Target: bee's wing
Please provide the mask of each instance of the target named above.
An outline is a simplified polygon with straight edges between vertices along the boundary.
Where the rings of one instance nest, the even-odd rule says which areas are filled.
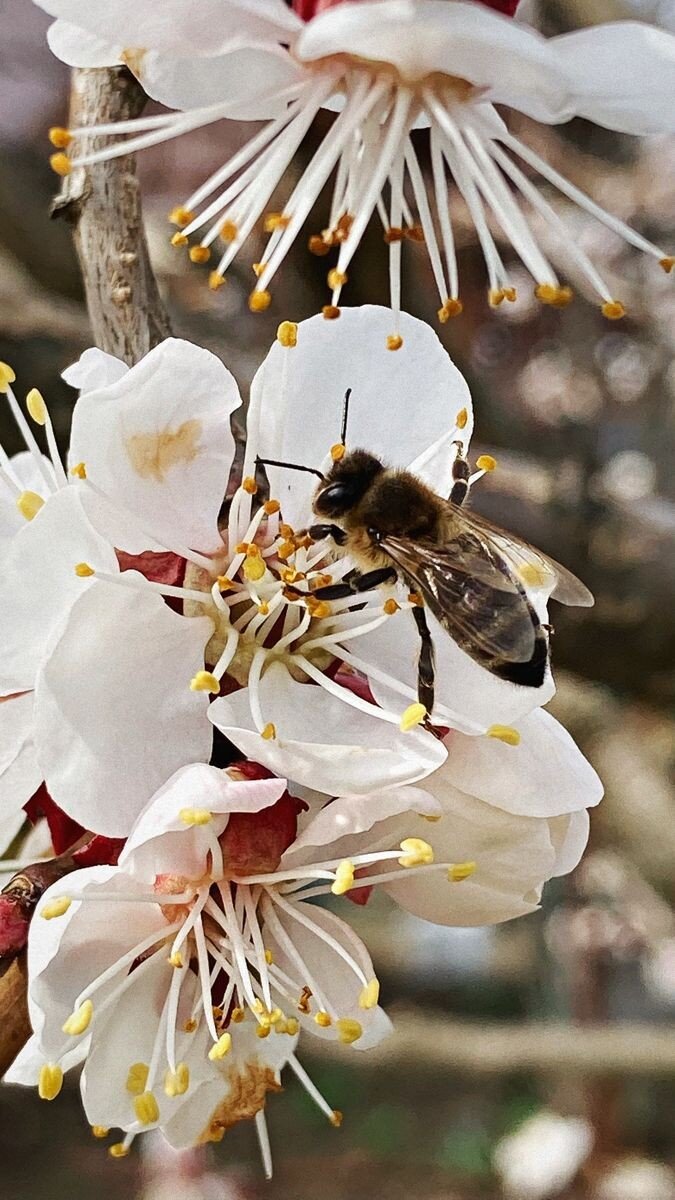
[[[434,615],[459,645],[480,660],[500,659],[511,662],[529,662],[534,652],[538,621],[527,599],[524,587],[511,577],[509,567],[500,559],[494,559],[490,548],[472,531],[467,533],[458,524],[443,545],[388,535],[380,540],[380,546],[418,590]]]
[[[478,514],[457,507],[448,503],[453,521],[471,531],[507,564],[513,574],[526,586],[545,586],[554,580],[555,584],[551,593],[552,597],[565,605],[591,607],[594,603],[594,596],[578,578],[556,561],[523,540],[503,530]]]

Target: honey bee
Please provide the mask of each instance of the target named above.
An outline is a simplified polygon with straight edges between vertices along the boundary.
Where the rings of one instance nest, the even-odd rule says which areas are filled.
[[[518,685],[536,688],[544,682],[549,658],[549,627],[541,622],[526,588],[547,585],[553,597],[567,605],[592,606],[594,598],[584,584],[554,560],[463,507],[470,491],[470,467],[458,442],[450,498],[440,497],[410,470],[388,468],[378,457],[364,449],[347,450],[326,473],[279,462],[269,464],[310,471],[321,479],[311,505],[319,522],[307,530],[314,540],[330,538],[357,566],[343,582],[314,590],[314,597],[331,601],[401,580],[410,590],[413,601],[412,611],[421,639],[418,667],[418,700],[432,714],[435,682],[434,649],[425,611],[427,607],[447,633],[473,660],[496,676]],[[344,445],[349,397],[346,393],[342,445]]]

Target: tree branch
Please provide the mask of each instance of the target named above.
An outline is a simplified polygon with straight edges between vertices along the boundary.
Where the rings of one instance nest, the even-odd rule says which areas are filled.
[[[99,347],[131,365],[172,332],[152,270],[142,222],[140,189],[134,156],[127,156],[77,169],[64,178],[62,189],[52,208],[52,216],[65,218],[73,225],[75,246],[81,269],[94,342]],[[136,79],[124,68],[73,70],[70,121],[72,127],[114,122],[139,116],[147,99]],[[81,140],[82,154],[108,145],[120,138],[102,137]]]
[[[52,216],[66,219],[72,225],[76,251],[79,259],[94,342],[100,348],[132,365],[172,332],[151,267],[143,226],[139,183],[133,155],[75,170],[64,178],[61,192],[52,205]],[[31,1034],[26,998],[27,984],[25,954],[17,951],[24,942],[28,921],[46,887],[63,873],[85,863],[67,855],[26,869],[12,879],[3,893],[2,921],[6,915],[5,945],[0,937],[0,1076],[6,1071]],[[125,68],[106,69],[75,69],[72,78],[70,125],[77,126],[114,122],[139,116],[147,100],[139,84]],[[115,140],[101,137],[81,140],[83,154]]]

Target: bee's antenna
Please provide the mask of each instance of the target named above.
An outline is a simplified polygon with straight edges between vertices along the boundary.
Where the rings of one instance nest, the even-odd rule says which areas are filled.
[[[317,469],[305,466],[283,461],[267,459],[256,457],[256,466],[267,466],[267,465],[309,473],[315,475],[323,482],[325,478],[322,472]]]
[[[345,394],[343,405],[342,417],[341,436],[340,440],[342,445],[346,445],[346,438],[349,410],[349,405],[352,392],[352,388],[348,388]]]

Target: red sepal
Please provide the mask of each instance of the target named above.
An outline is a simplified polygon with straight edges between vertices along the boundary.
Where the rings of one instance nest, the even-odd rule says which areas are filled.
[[[24,807],[27,817],[35,825],[41,816],[47,820],[55,855],[62,854],[79,840],[84,831],[83,827],[68,816],[57,806],[48,792],[43,782]]]

